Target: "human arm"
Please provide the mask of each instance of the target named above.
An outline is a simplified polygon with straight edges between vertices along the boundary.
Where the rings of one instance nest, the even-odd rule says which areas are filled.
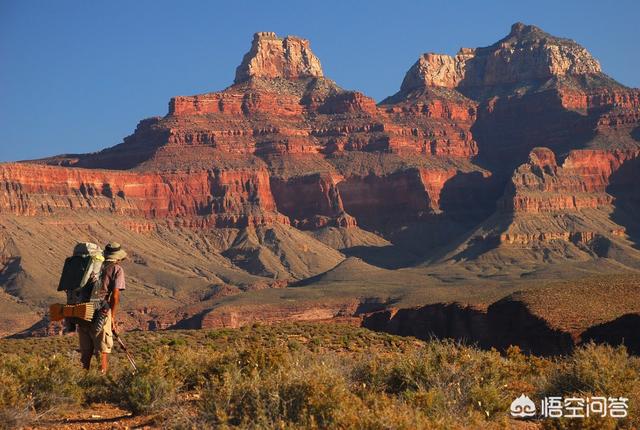
[[[124,272],[120,266],[116,264],[109,273],[111,278],[108,285],[108,290],[110,291],[109,298],[109,306],[111,311],[112,321],[112,328],[116,328],[116,312],[120,302],[120,291],[125,289],[125,279]]]
[[[111,312],[112,322],[112,328],[116,328],[116,311],[119,305],[120,301],[120,290],[116,288],[112,292],[109,303]]]

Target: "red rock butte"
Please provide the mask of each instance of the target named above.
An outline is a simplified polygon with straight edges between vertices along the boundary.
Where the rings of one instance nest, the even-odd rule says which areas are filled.
[[[122,143],[95,153],[64,155],[21,163],[0,164],[0,213],[16,220],[86,214],[127,217],[127,226],[137,233],[180,228],[200,232],[215,229],[243,229],[277,225],[314,232],[331,227],[355,231],[367,230],[419,256],[438,254],[439,261],[459,262],[462,255],[485,256],[484,245],[545,244],[552,240],[588,247],[595,237],[633,242],[631,217],[615,214],[639,210],[640,90],[625,87],[603,73],[599,62],[573,40],[555,37],[534,26],[515,23],[507,36],[489,47],[463,48],[454,56],[423,53],[405,75],[398,92],[378,103],[360,92],[343,89],[325,75],[307,40],[293,36],[282,38],[271,32],[256,33],[236,72],[234,83],[223,91],[171,98],[166,116],[144,119]],[[241,264],[228,243],[216,251],[252,275],[261,276],[269,270],[245,262],[255,257],[244,254]],[[302,278],[293,268],[284,277],[293,281]],[[17,257],[7,250],[1,262]],[[291,267],[288,257],[280,255],[284,267]],[[318,274],[307,268],[299,273]],[[2,234],[11,239],[10,228]]]

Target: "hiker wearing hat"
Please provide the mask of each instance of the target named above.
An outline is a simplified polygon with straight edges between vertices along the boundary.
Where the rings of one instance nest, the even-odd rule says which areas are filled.
[[[113,332],[116,322],[116,312],[120,299],[120,291],[125,289],[125,278],[124,271],[119,263],[127,257],[127,253],[122,249],[119,243],[112,242],[105,247],[104,254],[105,263],[102,267],[99,296],[104,298],[103,307],[95,312],[101,312],[98,325],[94,317],[94,322],[84,323],[78,326],[82,364],[85,369],[89,369],[92,355],[100,359],[102,373],[106,373],[108,368],[108,356],[113,347]]]

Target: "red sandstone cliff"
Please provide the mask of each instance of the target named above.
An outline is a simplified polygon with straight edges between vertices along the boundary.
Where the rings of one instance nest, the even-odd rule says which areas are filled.
[[[597,149],[634,149],[638,147],[637,138],[630,138],[638,124],[640,109],[640,90],[627,88],[602,73],[599,63],[581,46],[572,40],[555,37],[534,26],[518,23],[513,25],[510,34],[491,46],[480,48],[464,48],[454,57],[434,53],[423,54],[407,73],[398,94],[389,99],[394,100],[418,91],[453,90],[477,102],[477,118],[472,128],[480,159],[506,174],[526,160],[528,154],[534,147],[543,146],[564,153],[572,149],[592,148]]]
[[[202,163],[233,155],[324,154],[341,153],[345,151],[372,151],[472,158],[478,152],[470,128],[475,118],[475,103],[463,96],[434,91],[427,95],[378,107],[372,99],[358,92],[343,90],[324,76],[319,60],[312,52],[308,41],[290,36],[280,39],[273,33],[256,33],[250,50],[237,70],[235,83],[224,91],[191,96],[178,96],[170,100],[168,114],[161,118],[152,118],[142,121],[134,133],[117,146],[94,154],[68,158],[54,158],[50,162],[94,168],[126,169],[136,166],[153,169],[193,166],[195,161]]]
[[[497,242],[527,246],[531,254],[547,252],[531,244],[559,241],[587,244],[598,238],[634,234],[633,215],[640,210],[638,159],[640,152],[640,90],[625,87],[602,73],[599,63],[576,42],[551,36],[538,28],[517,23],[506,37],[487,48],[462,48],[456,56],[424,53],[406,74],[398,93],[378,103],[360,92],[345,90],[326,77],[307,40],[291,36],[280,38],[273,33],[257,33],[236,72],[234,84],[222,91],[171,98],[166,116],[141,120],[135,131],[120,144],[96,153],[54,157],[33,163],[0,164],[0,213],[22,219],[87,214],[113,217],[135,232],[146,234],[162,225],[186,235],[208,253],[222,252],[215,264],[234,266],[262,279],[241,280],[246,285],[275,285],[290,275],[298,279],[327,269],[344,257],[295,229],[315,230],[333,227],[371,230],[422,256],[464,241],[473,252],[462,251],[463,261],[477,259]],[[223,289],[240,282],[227,275],[204,275],[200,265],[192,271]],[[491,232],[471,233],[488,219],[492,222]],[[28,259],[19,261],[19,247],[10,255],[21,269]],[[208,243],[211,235],[222,244],[217,248]]]
[[[193,172],[131,172],[40,166],[13,163],[0,165],[0,183],[3,191],[0,195],[0,212],[22,216],[47,215],[58,215],[70,211],[91,211],[156,219],[201,217],[202,221],[193,224],[205,226],[243,226],[275,221],[285,223],[288,219],[276,213],[276,206],[271,193],[268,174],[265,170],[223,171],[217,169]]]
[[[613,202],[613,197],[606,192],[611,182],[610,178],[624,163],[639,156],[640,151],[605,150],[572,150],[560,166],[556,161],[555,153],[546,148],[536,148],[531,153],[528,163],[522,165],[515,171],[511,181],[511,195],[503,201],[503,208],[510,211],[534,213],[593,208],[609,205]]]
[[[504,211],[535,213],[602,207],[614,203],[607,191],[610,179],[624,162],[638,155],[637,129],[640,123],[640,92],[620,85],[602,73],[598,61],[574,41],[551,36],[536,27],[516,23],[506,37],[489,47],[461,50],[455,57],[425,53],[407,73],[398,93],[378,104],[361,93],[344,90],[325,77],[308,41],[295,37],[278,38],[274,33],[256,33],[250,49],[238,67],[234,84],[221,92],[172,98],[167,116],[142,120],[134,133],[121,144],[95,154],[54,158],[43,162],[89,168],[136,169],[136,173],[123,172],[64,170],[39,172],[36,167],[4,166],[2,179],[6,189],[1,208],[16,214],[32,214],[66,208],[88,208],[145,217],[193,218],[192,225],[240,225],[287,221],[304,230],[330,226],[350,227],[359,224],[372,228],[418,220],[442,220],[455,215],[477,223],[497,205]],[[489,172],[472,163],[477,159],[490,168]],[[506,194],[497,202],[499,190],[506,183]],[[556,155],[565,158],[557,164]]]

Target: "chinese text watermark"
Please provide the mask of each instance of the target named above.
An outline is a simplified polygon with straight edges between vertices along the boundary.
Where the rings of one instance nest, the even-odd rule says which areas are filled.
[[[596,416],[600,417],[623,418],[627,417],[628,413],[628,403],[629,399],[624,397],[606,397],[602,396],[586,397],[567,397],[553,396],[543,398],[540,403],[540,412],[537,413],[536,404],[527,396],[523,394],[511,403],[510,412],[513,417],[520,418],[528,418],[537,416],[541,418],[586,418]]]

